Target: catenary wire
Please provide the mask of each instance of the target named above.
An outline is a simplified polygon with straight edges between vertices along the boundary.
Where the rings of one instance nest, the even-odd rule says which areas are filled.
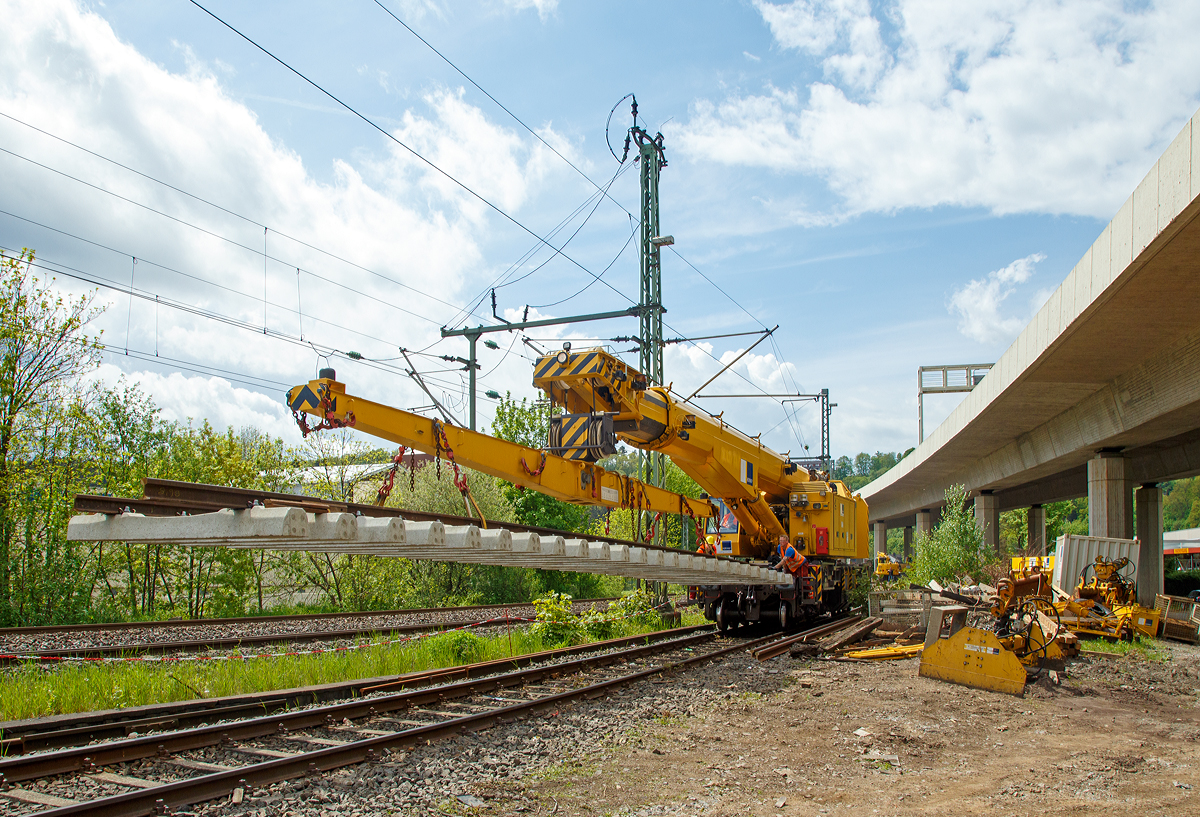
[[[97,152],[17,118],[0,110],[2,117],[134,174],[246,222],[265,229],[270,226],[249,217],[103,155]],[[270,228],[274,234],[338,261],[347,264],[400,287],[411,291],[455,309],[459,308],[457,305],[345,258],[276,229]]]
[[[446,56],[378,0],[373,0],[381,9],[412,34],[472,85],[500,108],[545,146],[597,189],[607,198],[632,217],[633,215],[626,207],[609,194],[608,188],[603,189],[589,176],[489,92],[481,86]]]
[[[592,271],[494,203],[402,141],[396,136],[304,74],[195,0],[189,0],[190,3],[286,69],[339,105],[438,173],[508,221],[554,251],[554,255],[560,255],[572,264],[593,277],[598,277]],[[609,284],[610,289],[632,303],[636,302]]]

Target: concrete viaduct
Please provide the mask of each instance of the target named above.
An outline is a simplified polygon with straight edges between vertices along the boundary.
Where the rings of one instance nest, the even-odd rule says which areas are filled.
[[[998,546],[1000,511],[1029,507],[1029,544],[1046,552],[1044,503],[1088,496],[1090,535],[1141,539],[1139,595],[1152,601],[1162,584],[1162,481],[1200,474],[1200,111],[1186,125],[1071,272],[989,372],[952,414],[897,466],[863,488],[878,542],[890,527],[904,527],[906,545],[936,522],[946,486],[962,483],[971,493],[987,543]]]

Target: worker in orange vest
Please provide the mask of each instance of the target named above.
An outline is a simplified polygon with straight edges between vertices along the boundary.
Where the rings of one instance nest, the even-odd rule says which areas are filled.
[[[776,569],[798,576],[801,569],[807,562],[807,558],[790,543],[787,534],[781,534],[779,538],[778,553],[780,558]]]
[[[714,544],[706,540],[702,540],[696,552],[699,554],[707,556],[716,556],[716,549]]]

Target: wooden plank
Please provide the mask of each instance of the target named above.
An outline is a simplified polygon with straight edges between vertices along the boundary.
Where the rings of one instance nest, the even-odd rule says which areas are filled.
[[[163,785],[161,782],[151,781],[140,778],[108,772],[101,772],[87,775],[89,778],[98,782],[107,783],[134,788],[148,789]]]
[[[316,737],[312,737],[301,735],[275,735],[276,739],[284,740],[322,746],[342,746],[347,745],[349,741],[331,739]]]
[[[77,801],[51,795],[37,791],[18,788],[11,788],[0,792],[0,796],[26,803],[56,807],[74,805]]]
[[[184,758],[171,758],[165,762],[180,767],[198,771],[211,772],[228,770],[234,767],[222,764],[191,760]]]

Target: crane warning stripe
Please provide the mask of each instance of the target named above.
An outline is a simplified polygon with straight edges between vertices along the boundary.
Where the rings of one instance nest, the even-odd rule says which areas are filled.
[[[589,365],[595,361],[598,356],[597,352],[591,352],[575,361],[568,373],[572,375],[577,375],[585,372]]]

